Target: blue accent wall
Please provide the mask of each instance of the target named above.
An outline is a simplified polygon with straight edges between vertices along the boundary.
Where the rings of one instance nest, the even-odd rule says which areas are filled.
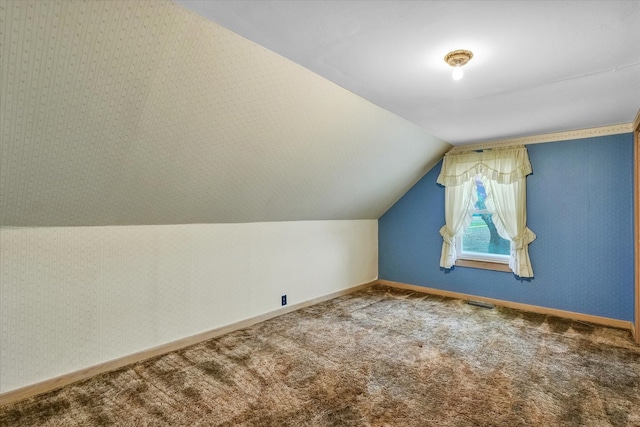
[[[435,182],[441,167],[441,162],[430,171],[379,219],[379,278],[388,280],[451,291],[623,320],[632,321],[634,316],[633,199],[633,133],[531,145],[528,149],[533,171],[527,179],[528,226],[538,237],[530,246],[530,254],[535,276],[532,280],[521,280],[511,273],[459,267],[450,270],[440,269],[439,264],[442,242],[439,230],[444,224],[444,188]]]

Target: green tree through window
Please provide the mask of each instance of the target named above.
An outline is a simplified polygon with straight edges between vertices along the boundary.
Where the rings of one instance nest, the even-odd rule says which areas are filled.
[[[462,239],[462,252],[471,252],[485,254],[510,255],[510,241],[500,237],[494,224],[492,218],[492,214],[487,210],[485,202],[487,195],[485,188],[481,181],[480,176],[476,176],[475,181],[478,200],[475,205],[475,209],[470,226],[466,229]]]

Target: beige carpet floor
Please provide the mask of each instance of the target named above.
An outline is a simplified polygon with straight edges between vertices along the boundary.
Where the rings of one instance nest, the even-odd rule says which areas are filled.
[[[471,306],[462,301],[376,286],[267,321],[249,328],[84,381],[0,409],[0,426],[445,426],[640,426],[640,348],[631,342],[628,332],[502,308],[490,310]]]

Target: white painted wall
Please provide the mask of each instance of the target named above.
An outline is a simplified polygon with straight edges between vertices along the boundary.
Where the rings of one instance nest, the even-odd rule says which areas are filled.
[[[0,393],[15,389],[63,374],[278,309],[281,295],[288,294],[288,304],[296,304],[377,278],[377,220],[272,222],[267,223],[45,228],[0,228]]]

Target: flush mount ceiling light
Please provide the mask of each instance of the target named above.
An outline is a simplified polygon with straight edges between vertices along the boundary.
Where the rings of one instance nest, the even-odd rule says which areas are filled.
[[[444,60],[451,66],[455,68],[451,77],[455,80],[460,80],[463,76],[463,71],[461,67],[473,58],[473,52],[466,50],[455,50],[450,52],[445,55]]]

